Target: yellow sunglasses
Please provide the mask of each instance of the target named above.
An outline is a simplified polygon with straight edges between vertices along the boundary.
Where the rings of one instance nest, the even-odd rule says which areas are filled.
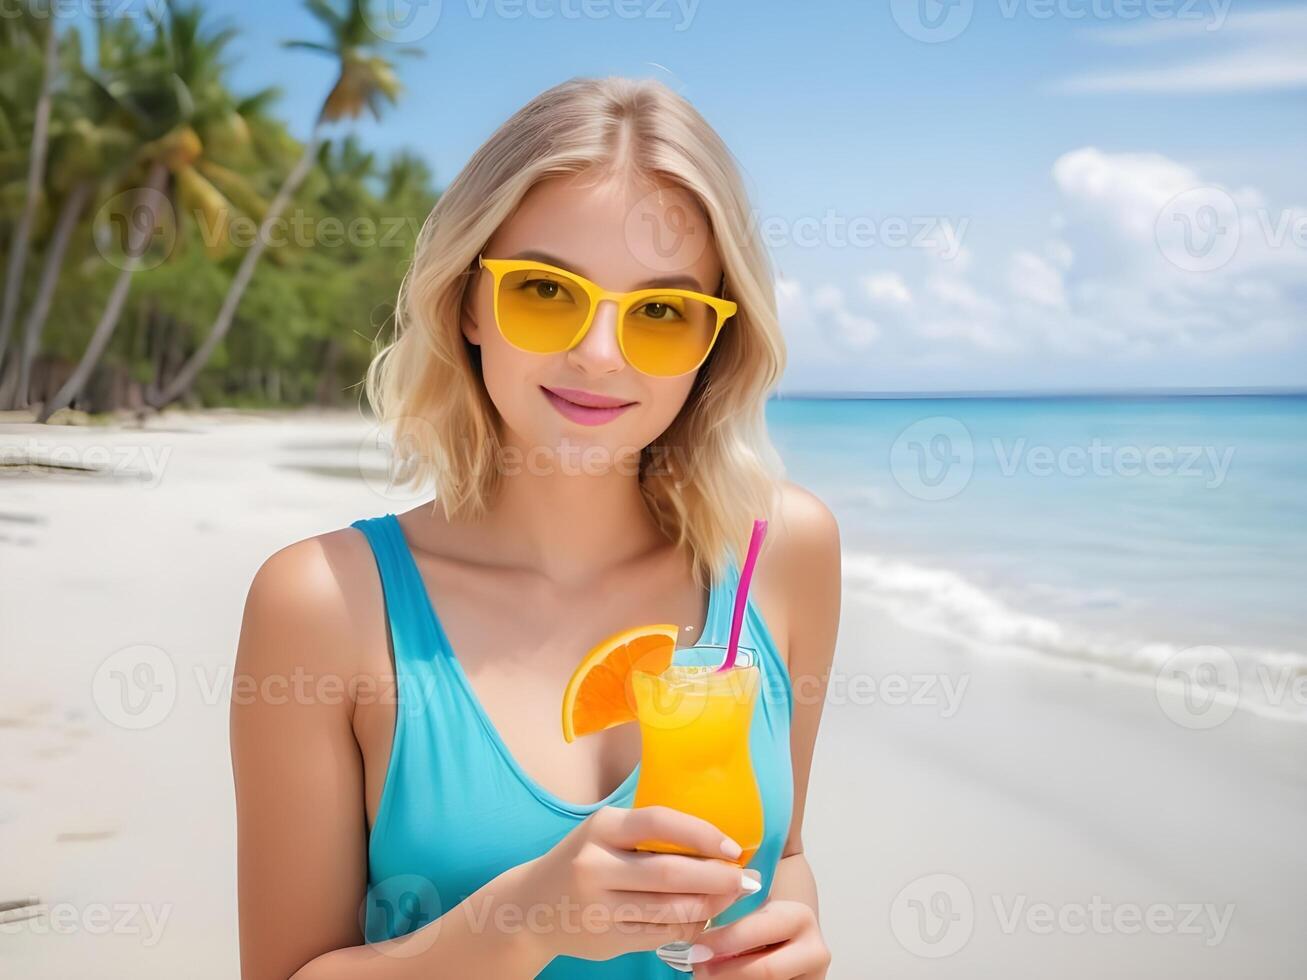
[[[591,327],[600,301],[611,300],[617,303],[617,339],[626,362],[642,373],[657,377],[673,377],[697,369],[709,355],[725,322],[738,311],[736,302],[690,290],[671,288],[642,289],[626,292],[610,291],[569,270],[530,259],[489,259],[478,255],[478,265],[492,273],[494,284],[494,313],[499,331],[509,344],[526,352],[546,354],[563,352],[577,346]]]

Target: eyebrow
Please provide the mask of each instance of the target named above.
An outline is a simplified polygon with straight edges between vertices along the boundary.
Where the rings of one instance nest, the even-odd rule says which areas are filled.
[[[683,288],[708,294],[712,294],[696,278],[686,275],[674,275],[649,279],[634,289],[655,288]],[[516,253],[512,258],[538,261],[565,269],[569,269],[593,280],[593,278],[562,259],[540,250],[528,249]]]

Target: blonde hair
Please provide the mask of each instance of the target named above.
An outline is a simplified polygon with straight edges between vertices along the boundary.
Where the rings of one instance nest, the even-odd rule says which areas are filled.
[[[481,378],[479,350],[461,335],[460,316],[477,255],[534,184],[548,177],[586,173],[623,174],[671,182],[695,196],[712,224],[728,295],[740,306],[702,367],[683,408],[665,432],[640,454],[639,478],[643,496],[658,527],[692,559],[695,580],[704,589],[724,573],[726,551],[740,564],[755,518],[774,518],[784,467],[765,430],[764,402],[783,374],[786,354],[778,320],[770,260],[748,216],[749,203],[732,154],[706,121],[687,101],[657,80],[573,78],[543,92],[515,113],[480,147],[442,195],[425,222],[399,292],[393,340],[379,350],[368,367],[363,389],[380,424],[392,426],[401,486],[431,481],[448,520],[484,515],[503,476],[495,410]]]

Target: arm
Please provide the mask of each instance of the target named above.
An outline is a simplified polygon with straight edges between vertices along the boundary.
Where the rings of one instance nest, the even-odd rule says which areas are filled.
[[[697,941],[713,957],[695,967],[696,976],[734,978],[777,976],[816,980],[826,976],[832,958],[820,930],[815,878],[804,854],[801,834],[812,759],[833,657],[840,613],[841,565],[838,524],[822,502],[802,488],[787,483],[783,489],[781,530],[769,566],[779,570],[773,587],[784,612],[782,631],[795,701],[791,724],[791,751],[794,791],[790,829],[766,901],[757,909],[730,924],[704,932]]]
[[[548,959],[511,936],[473,933],[474,918],[457,907],[410,936],[363,946],[362,913],[366,896],[367,867],[363,764],[352,726],[354,688],[366,637],[386,636],[379,588],[370,556],[359,552],[360,542],[339,534],[293,544],[269,558],[256,574],[246,602],[232,689],[230,735],[237,808],[239,917],[242,975],[247,980],[440,977],[534,975]],[[483,911],[486,897],[510,901],[517,870],[512,868],[467,900]]]
[[[770,899],[799,901],[819,913],[815,878],[803,852],[802,826],[813,756],[836,643],[841,607],[842,578],[839,527],[833,515],[819,499],[793,484],[787,484],[784,499],[786,532],[784,570],[788,611],[786,636],[791,685],[795,694],[791,730],[791,750],[794,785],[794,801],[790,830],[771,886]]]

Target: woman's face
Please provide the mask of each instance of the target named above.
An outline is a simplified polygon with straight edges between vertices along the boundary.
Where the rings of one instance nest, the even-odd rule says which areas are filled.
[[[598,305],[591,328],[575,348],[554,355],[525,352],[508,344],[496,326],[493,308],[493,276],[478,267],[464,311],[462,330],[469,342],[479,346],[486,390],[505,422],[504,442],[524,450],[555,450],[565,446],[583,450],[587,473],[623,460],[628,466],[670,426],[686,400],[698,371],[674,377],[653,377],[639,372],[624,360],[616,334],[616,304],[607,300]],[[574,183],[571,177],[554,177],[536,184],[484,247],[485,258],[532,258],[571,270],[610,290],[623,291],[669,284],[671,278],[686,277],[681,286],[709,294],[717,294],[722,271],[708,220],[691,194],[670,184],[656,188],[616,179],[587,186]],[[588,394],[627,403],[627,408],[599,413],[583,411],[546,389],[581,400]]]

